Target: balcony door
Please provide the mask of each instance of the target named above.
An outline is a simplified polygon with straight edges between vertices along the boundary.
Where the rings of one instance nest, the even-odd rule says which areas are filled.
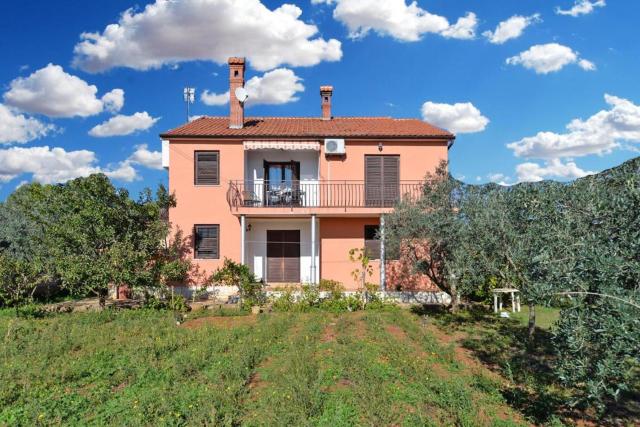
[[[270,283],[300,283],[300,230],[267,230],[267,281]]]
[[[273,206],[295,204],[299,202],[300,163],[295,161],[285,162],[272,162],[264,161],[264,176],[266,181],[264,198],[267,204]]]
[[[365,202],[366,206],[377,207],[392,207],[398,200],[400,195],[399,162],[399,155],[365,155]]]

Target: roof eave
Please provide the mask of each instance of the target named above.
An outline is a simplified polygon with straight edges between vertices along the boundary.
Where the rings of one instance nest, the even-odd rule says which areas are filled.
[[[234,139],[261,138],[296,138],[319,139],[331,138],[376,139],[417,139],[440,140],[453,141],[456,135],[270,135],[248,134],[242,135],[212,134],[207,135],[171,134],[165,133],[158,136],[163,139],[179,138],[180,139],[209,139],[213,138]]]

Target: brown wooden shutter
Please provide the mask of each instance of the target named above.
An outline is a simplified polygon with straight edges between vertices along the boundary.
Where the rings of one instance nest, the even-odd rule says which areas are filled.
[[[284,230],[283,257],[283,282],[296,283],[300,282],[300,230]]]
[[[400,180],[399,179],[399,156],[383,156],[382,174],[383,176],[383,193],[382,197],[384,206],[386,207],[393,206],[398,201],[399,197]]]
[[[195,225],[195,258],[202,259],[219,259],[219,225]]]
[[[267,281],[275,283],[296,283],[300,282],[300,230],[267,230]]]
[[[365,198],[366,206],[381,206],[382,202],[381,194],[382,195],[382,156],[365,156]]]
[[[367,155],[365,158],[365,202],[366,206],[373,206],[386,207],[393,206],[395,202],[399,199],[400,176],[399,167],[399,156],[395,155]]]
[[[195,185],[219,185],[219,151],[208,151],[206,152],[195,152]]]

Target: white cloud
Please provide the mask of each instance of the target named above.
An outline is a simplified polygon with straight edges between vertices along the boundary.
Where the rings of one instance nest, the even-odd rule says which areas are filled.
[[[126,159],[103,168],[97,164],[97,158],[94,152],[87,150],[67,151],[63,148],[44,146],[26,148],[16,147],[5,149],[0,149],[0,182],[6,182],[25,174],[32,174],[32,180],[46,184],[65,182],[74,178],[87,176],[96,173],[103,173],[111,179],[127,182],[131,182],[140,179],[134,165],[139,165],[152,169],[162,170],[160,151],[150,151],[146,144],[142,144]]]
[[[575,17],[592,13],[596,7],[602,7],[606,6],[605,0],[576,0],[573,6],[569,9],[564,10],[559,7],[556,8],[556,14],[562,15],[566,15],[570,16]]]
[[[117,23],[110,24],[102,32],[82,33],[81,40],[74,48],[74,64],[85,71],[98,72],[120,66],[143,70],[159,67],[163,65],[195,60],[209,60],[220,64],[225,63],[230,56],[246,56],[253,68],[265,71],[286,63],[292,66],[311,66],[323,61],[336,61],[342,58],[341,42],[334,39],[327,40],[317,36],[318,28],[299,19],[302,13],[300,8],[291,4],[285,4],[273,10],[268,9],[258,0],[219,0],[173,1],[158,0],[137,14],[132,8],[125,11]]]
[[[33,180],[43,183],[58,183],[82,176],[87,176],[93,173],[104,172],[108,174],[115,174],[120,180],[129,181],[135,179],[119,170],[104,170],[97,166],[95,153],[87,150],[67,151],[59,147],[50,148],[46,146],[28,148],[16,147],[0,150],[0,181],[7,182],[25,173],[33,174]]]
[[[508,186],[513,185],[511,178],[502,173],[491,173],[487,175],[487,179],[491,182],[495,183],[502,186]],[[481,178],[476,180],[480,181],[481,179],[482,178],[478,177],[476,178]]]
[[[528,162],[520,164],[516,166],[516,172],[519,182],[534,182],[541,181],[548,178],[556,178],[573,179],[596,173],[592,171],[586,171],[577,166],[575,162],[562,163],[559,159],[552,159],[543,166],[536,163]]]
[[[25,143],[42,137],[55,130],[55,126],[51,124],[45,124],[34,118],[28,117],[13,111],[4,105],[0,103],[0,144],[21,143]]]
[[[109,169],[105,170],[98,170],[103,173],[108,177],[112,179],[127,182],[131,182],[140,179],[135,168],[128,161],[124,161],[119,163],[116,168]]]
[[[482,33],[492,44],[502,44],[511,39],[517,38],[521,36],[526,28],[531,25],[542,21],[539,14],[536,13],[530,16],[515,15],[506,20],[499,23],[494,31],[486,31]]]
[[[594,63],[588,60],[584,59],[580,59],[578,62],[578,66],[587,71],[592,71],[596,70],[596,67]]]
[[[121,108],[124,101],[124,92],[120,89],[115,89],[104,95],[102,99],[96,97],[97,87],[88,83],[76,76],[66,73],[61,66],[50,63],[45,67],[36,71],[29,76],[24,78],[20,77],[13,80],[10,84],[9,90],[4,94],[4,100],[7,104],[29,113],[40,114],[52,117],[72,117],[76,116],[85,117],[100,113],[106,108],[112,111],[116,111]]]
[[[425,33],[436,33],[448,38],[469,39],[474,38],[477,25],[477,18],[475,14],[470,12],[459,18],[455,24],[451,25],[445,17],[433,14],[419,7],[415,1],[407,5],[405,0],[312,0],[312,3],[318,4],[323,3],[336,6],[333,12],[333,17],[344,24],[349,31],[349,37],[355,39],[364,37],[372,30],[381,35],[387,35],[402,41],[418,41]]]
[[[138,131],[146,130],[153,126],[160,118],[153,118],[146,112],[137,112],[130,116],[122,115],[117,115],[109,119],[103,123],[95,126],[89,131],[89,135],[96,137],[104,137],[128,135]]]
[[[572,120],[567,126],[568,131],[564,133],[547,132],[540,132],[534,136],[524,138],[506,145],[519,157],[534,158],[549,160],[560,158],[577,157],[595,154],[606,154],[619,147],[622,142],[640,143],[640,107],[628,100],[610,95],[605,94],[604,99],[610,108],[598,112],[585,120],[579,119]]]
[[[583,59],[579,60],[579,54],[568,47],[557,43],[549,43],[542,45],[535,45],[515,56],[508,58],[505,62],[510,65],[521,65],[528,69],[532,69],[539,74],[546,74],[552,72],[557,72],[567,65],[577,62],[580,67],[586,70],[595,70],[595,65],[589,61]]]
[[[209,90],[204,90],[201,95],[201,101],[205,104],[211,106],[219,106],[227,104],[229,102],[230,96],[229,91],[219,94],[214,93],[207,91]]]
[[[134,164],[138,164],[146,167],[152,169],[162,170],[162,155],[161,151],[149,151],[147,144],[143,144],[136,147],[136,151],[127,159],[130,163]]]
[[[507,177],[502,173],[491,173],[487,175],[487,177],[490,181],[495,182],[504,180]]]
[[[426,121],[455,133],[471,133],[483,131],[489,122],[488,118],[482,115],[480,111],[470,102],[453,104],[435,103],[429,101],[424,103],[422,107],[422,118]]]
[[[124,91],[121,89],[114,89],[107,93],[101,98],[105,109],[110,112],[115,113],[121,110],[124,105]]]
[[[302,79],[296,75],[293,71],[285,68],[280,68],[265,73],[262,77],[254,76],[244,84],[249,96],[246,102],[247,105],[270,104],[274,105],[294,102],[300,99],[295,95],[299,92],[304,91],[304,87],[301,82]],[[201,100],[208,105],[223,105],[229,103],[229,92],[218,94],[212,93],[205,90],[201,96]]]
[[[440,33],[443,36],[447,38],[462,39],[471,39],[475,38],[475,31],[477,27],[478,22],[477,17],[474,13],[468,12],[465,16],[458,18],[455,24],[451,25]]]

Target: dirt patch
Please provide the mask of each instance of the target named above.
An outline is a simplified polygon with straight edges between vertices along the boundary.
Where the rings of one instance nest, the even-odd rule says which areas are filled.
[[[122,391],[128,384],[126,381],[121,383],[116,386],[113,386],[111,390],[114,394],[115,393]]]
[[[394,337],[400,340],[404,341],[408,340],[408,338],[405,331],[398,326],[396,325],[391,324],[386,326],[386,331]]]
[[[326,325],[321,337],[321,342],[324,343],[330,342],[334,342],[336,339],[337,333],[336,335],[335,326],[336,324],[337,323],[333,322]]]
[[[347,389],[353,386],[354,384],[351,380],[344,378],[340,378],[333,384],[325,388],[324,391],[326,393],[332,393],[341,390]]]
[[[488,369],[472,355],[471,351],[462,347],[461,341],[466,338],[466,334],[459,332],[449,334],[444,332],[435,326],[429,325],[428,330],[437,340],[444,344],[452,346],[456,360],[463,366],[474,372],[481,371],[485,373],[489,373],[494,378],[501,378],[501,377]]]
[[[255,371],[250,375],[250,376],[247,382],[247,387],[251,390],[258,388],[263,384],[263,381],[259,372]]]
[[[363,319],[364,315],[359,312],[352,314],[352,318],[355,320],[352,331],[355,338],[361,339],[367,336],[367,324]]]
[[[246,325],[255,324],[258,316],[248,315],[246,316],[220,316],[204,317],[191,320],[188,320],[181,325],[188,329],[194,329],[205,326],[213,326],[223,328],[231,328]]]

